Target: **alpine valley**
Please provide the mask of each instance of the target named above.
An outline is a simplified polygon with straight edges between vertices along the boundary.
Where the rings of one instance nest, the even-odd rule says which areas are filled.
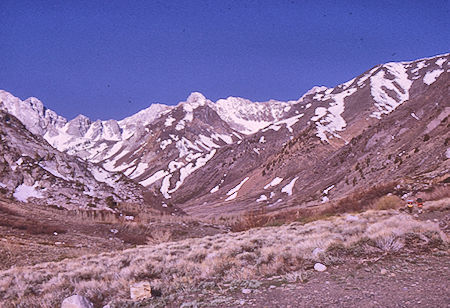
[[[449,96],[449,54],[413,61],[379,65],[352,79],[333,88],[315,86],[297,100],[285,102],[278,101],[254,102],[238,97],[230,97],[212,102],[196,91],[176,106],[155,104],[123,120],[93,121],[82,115],[69,121],[48,109],[35,97],[23,101],[5,91],[0,91],[1,129],[1,166],[0,182],[5,194],[20,201],[30,201],[66,207],[106,207],[105,198],[111,196],[115,202],[131,202],[144,203],[153,208],[172,208],[188,214],[207,216],[265,208],[270,211],[297,205],[311,205],[343,197],[361,188],[394,181],[405,191],[423,189],[434,182],[447,180],[450,154],[448,119],[450,113]]]

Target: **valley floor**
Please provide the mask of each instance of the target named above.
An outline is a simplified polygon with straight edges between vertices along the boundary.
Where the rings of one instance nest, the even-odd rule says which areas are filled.
[[[450,252],[448,241],[450,218],[449,198],[436,202],[426,203],[425,214],[409,215],[395,210],[346,213],[307,223],[296,222],[274,227],[255,228],[242,232],[226,232],[225,228],[196,221],[162,221],[150,225],[148,229],[137,229],[138,223],[100,222],[78,217],[68,219],[63,211],[36,207],[26,204],[16,205],[0,200],[0,307],[58,307],[65,297],[75,294],[82,294],[94,302],[95,307],[153,307],[392,307],[448,307],[450,303]],[[130,288],[132,283],[149,280],[155,292],[151,298],[140,301],[130,299]],[[144,238],[156,234],[146,245],[128,249],[136,245],[126,241],[138,230]],[[317,261],[328,266],[324,272],[318,272],[313,268]],[[161,228],[172,233],[170,238],[156,231]],[[120,230],[116,237],[111,231],[115,228]]]
[[[154,221],[146,224],[120,221],[111,216],[101,217],[88,217],[72,211],[61,210],[33,204],[19,203],[12,202],[0,196],[0,270],[21,266],[27,266],[45,262],[55,262],[66,259],[105,252],[119,251],[145,244],[153,244],[164,241],[180,240],[185,238],[200,237],[224,232],[224,229],[219,226],[177,217],[154,217]]]

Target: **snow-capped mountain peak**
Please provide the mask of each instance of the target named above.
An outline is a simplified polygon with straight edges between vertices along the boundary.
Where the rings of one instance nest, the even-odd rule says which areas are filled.
[[[207,101],[206,97],[201,93],[199,92],[192,92],[188,97],[186,101],[186,104],[191,105],[194,109],[199,106],[204,106]]]
[[[232,128],[244,134],[252,134],[276,121],[280,120],[291,110],[292,102],[282,102],[274,100],[266,102],[253,102],[247,99],[236,97],[229,97],[225,99],[219,99],[212,107],[224,121],[228,123]]]
[[[67,121],[65,118],[58,115],[54,111],[45,108],[42,102],[38,99],[34,97],[31,97],[23,101],[6,91],[0,89],[0,108],[15,116],[33,133],[41,135],[54,127],[60,128],[64,126]]]

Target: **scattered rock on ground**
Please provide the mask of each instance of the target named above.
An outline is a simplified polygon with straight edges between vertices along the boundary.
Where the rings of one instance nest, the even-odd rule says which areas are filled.
[[[94,307],[92,303],[86,298],[82,296],[78,295],[74,295],[65,299],[64,300],[61,305],[61,308],[92,308]]]
[[[316,263],[314,266],[314,269],[317,271],[322,272],[326,270],[327,268],[326,266],[320,263]]]
[[[383,269],[380,270],[381,275],[383,275],[387,274],[387,270],[383,268]]]
[[[312,253],[312,256],[317,259],[318,257],[319,259],[319,256],[325,252],[325,250],[321,248],[318,248],[318,247],[314,249]]]
[[[144,282],[140,282],[130,285],[130,298],[134,300],[141,300],[146,299],[152,297],[151,286],[149,282],[147,281],[142,281]]]
[[[357,221],[360,219],[356,216],[352,215],[348,214],[350,215],[346,215],[346,221],[350,221],[349,222],[353,221]]]
[[[242,289],[242,293],[245,294],[250,294],[252,292],[251,289]]]

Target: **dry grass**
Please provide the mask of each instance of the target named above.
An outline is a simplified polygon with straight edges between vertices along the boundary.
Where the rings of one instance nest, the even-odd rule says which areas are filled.
[[[449,197],[442,199],[438,200],[426,201],[424,204],[424,208],[428,211],[446,211],[450,210],[450,197]]]
[[[301,275],[293,275],[317,260],[328,264],[339,261],[332,247],[344,247],[349,251],[360,251],[369,247],[366,252],[395,252],[405,247],[405,238],[413,234],[422,239],[423,243],[436,242],[446,242],[446,238],[439,230],[437,224],[416,221],[410,216],[391,211],[374,212],[369,211],[355,216],[342,215],[329,219],[304,224],[296,222],[278,227],[258,228],[238,233],[220,234],[208,237],[164,243],[155,246],[141,247],[118,252],[84,257],[53,263],[40,264],[32,267],[14,268],[0,273],[0,307],[58,307],[63,299],[75,293],[81,294],[87,297],[99,306],[112,301],[120,306],[129,299],[129,285],[138,281],[149,280],[154,288],[161,289],[163,295],[174,294],[191,290],[206,280],[218,284],[228,281],[251,279],[278,274],[291,273],[288,279],[302,279]],[[317,247],[322,253],[312,253]]]
[[[151,245],[158,244],[171,241],[173,239],[173,235],[171,230],[162,230],[158,229],[154,231],[153,231],[151,235],[147,237],[147,244]]]
[[[432,201],[439,200],[447,198],[450,198],[450,186],[446,184],[443,185],[435,186],[431,189],[429,191],[425,191],[418,194],[418,197],[420,197],[426,201]]]
[[[44,223],[37,219],[23,216],[19,213],[1,204],[0,205],[0,226],[14,229],[26,232],[30,234],[35,235],[41,234],[50,235],[57,231],[58,234],[62,234],[66,232],[64,226],[53,224]]]

